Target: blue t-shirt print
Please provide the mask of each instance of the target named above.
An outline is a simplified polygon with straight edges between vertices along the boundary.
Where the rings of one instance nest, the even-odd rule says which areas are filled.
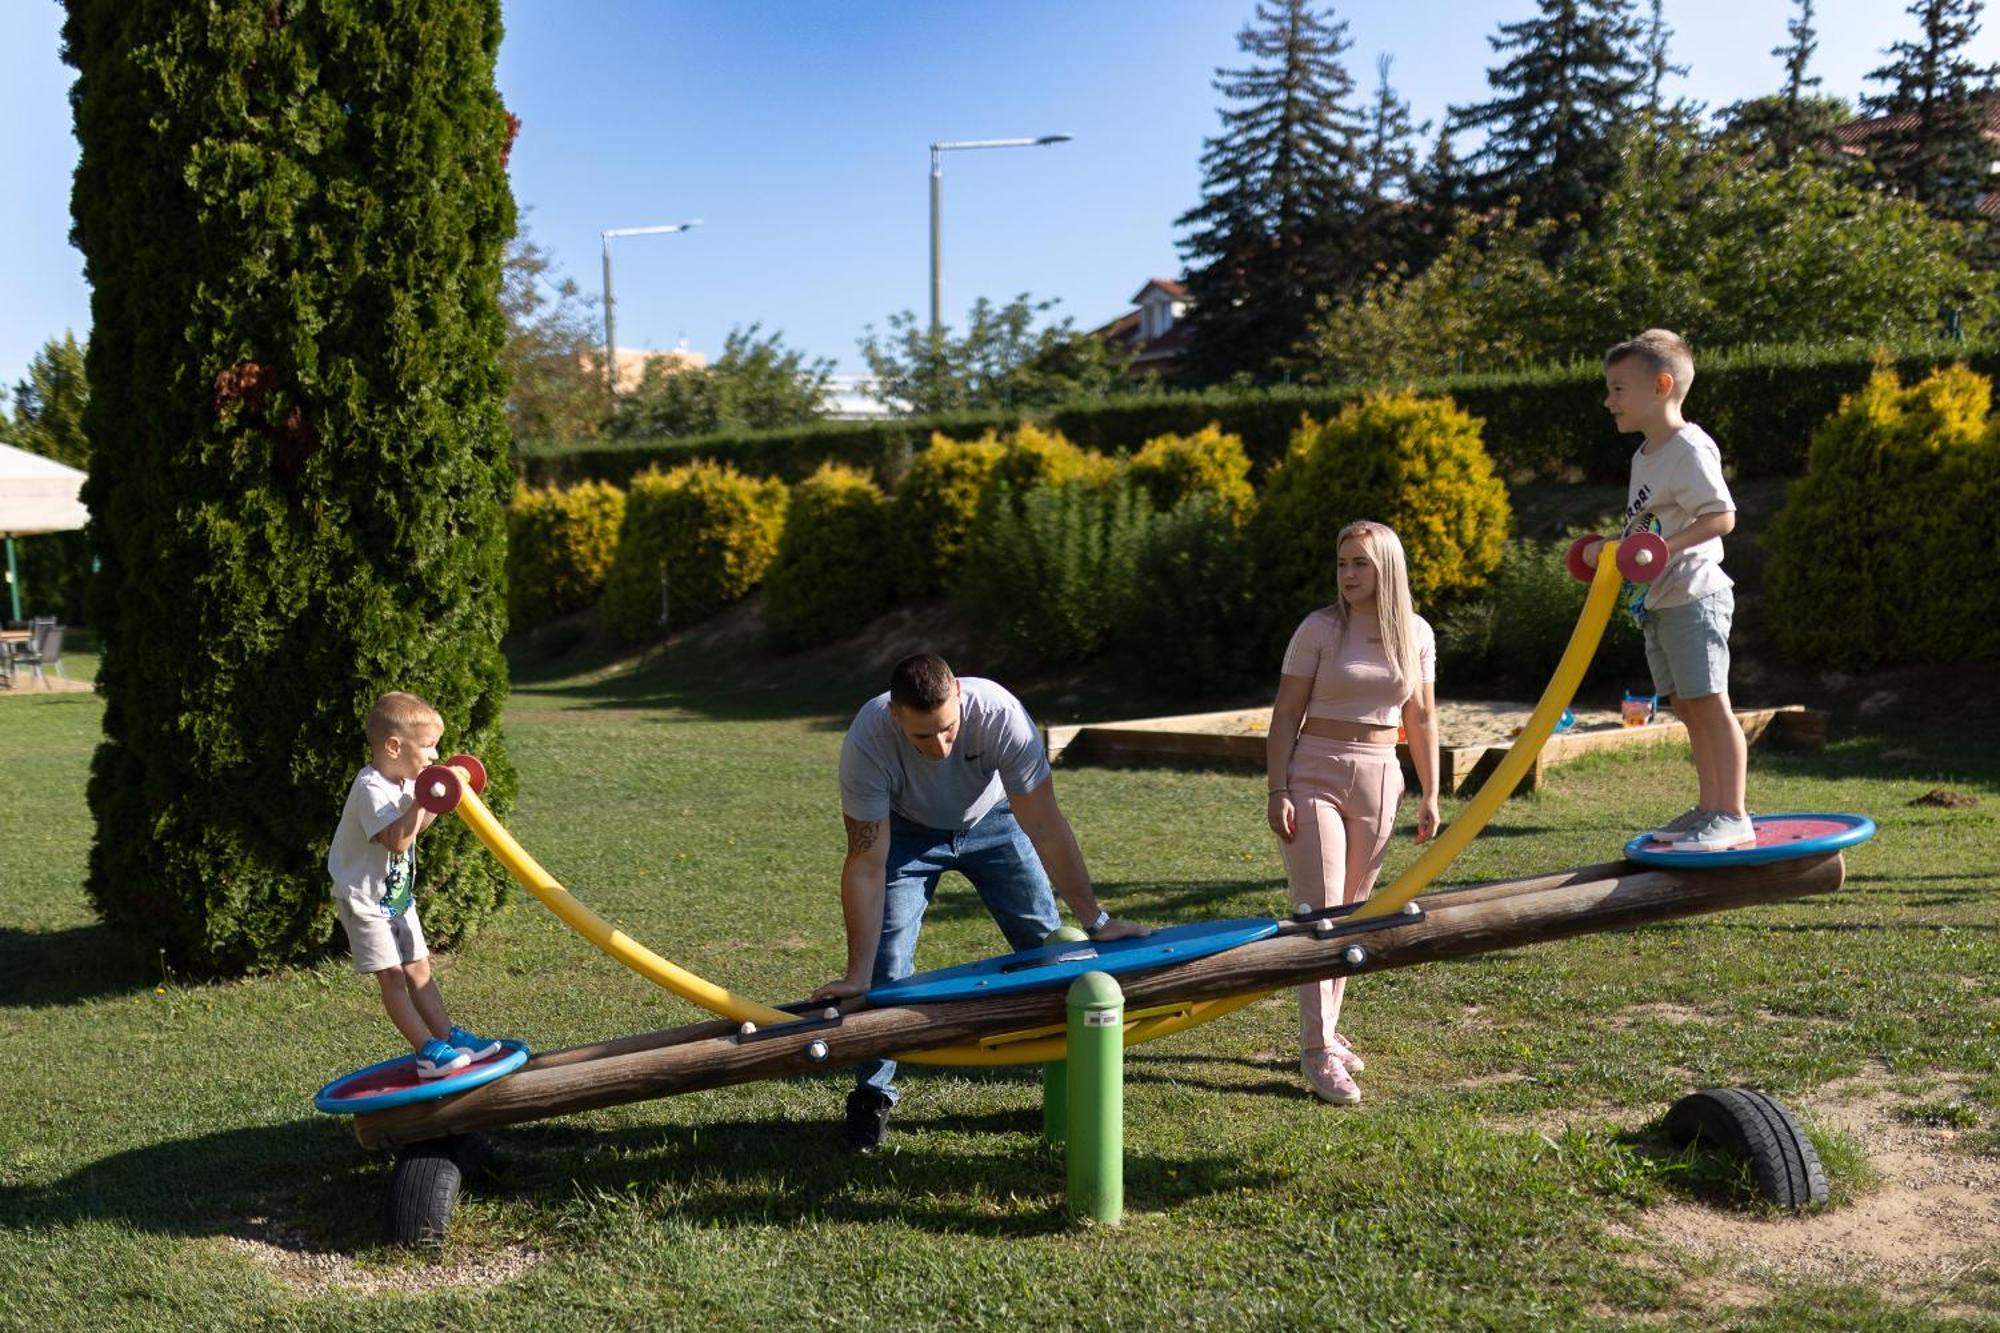
[[[414,847],[390,856],[382,894],[376,904],[384,918],[395,919],[408,909],[413,899],[414,867]]]
[[[1663,524],[1647,507],[1651,493],[1644,488],[1628,509],[1620,538],[1627,539],[1643,532],[1657,534],[1663,534]],[[1651,614],[1644,605],[1651,588],[1651,584],[1625,581],[1621,591],[1622,600],[1635,625],[1643,626]]]

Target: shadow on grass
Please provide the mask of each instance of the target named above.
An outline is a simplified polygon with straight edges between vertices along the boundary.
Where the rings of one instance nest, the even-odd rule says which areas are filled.
[[[705,1226],[891,1222],[941,1234],[1022,1237],[1063,1231],[1064,1161],[1060,1150],[1040,1141],[1040,1105],[978,1115],[906,1113],[894,1119],[888,1147],[875,1157],[857,1158],[840,1150],[837,1101],[825,1121],[802,1123],[776,1118],[596,1130],[568,1124],[521,1126],[491,1134],[500,1167],[467,1192],[554,1213],[574,1210],[577,1200],[628,1199],[647,1211],[697,1217]],[[100,1221],[158,1235],[268,1240],[275,1230],[303,1252],[361,1252],[376,1247],[392,1158],[359,1150],[344,1122],[326,1118],[235,1129],[113,1154],[45,1187],[0,1187],[0,1228],[67,1228]],[[1163,1209],[1191,1197],[1271,1188],[1277,1178],[1238,1160],[1216,1156],[1151,1156],[1131,1151],[1126,1160],[1127,1206]],[[1048,1208],[995,1207],[996,1200],[1048,1200]]]
[[[0,926],[0,1007],[57,1007],[149,988],[157,977],[157,965],[141,942],[121,932],[101,924],[42,932]]]

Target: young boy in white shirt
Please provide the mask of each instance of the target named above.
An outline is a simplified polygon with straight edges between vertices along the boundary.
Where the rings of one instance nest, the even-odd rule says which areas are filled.
[[[378,698],[365,722],[373,758],[354,778],[326,860],[339,919],[348,938],[356,972],[376,977],[388,1016],[417,1054],[417,1073],[424,1079],[440,1078],[500,1052],[503,1043],[477,1037],[451,1024],[431,968],[414,897],[416,839],[435,817],[415,802],[414,780],[426,765],[436,761],[444,723],[434,708],[415,693],[390,692]]]
[[[1695,373],[1687,342],[1671,331],[1653,328],[1610,349],[1604,357],[1607,409],[1620,433],[1641,433],[1643,442],[1632,458],[1623,536],[1651,530],[1666,540],[1670,561],[1662,574],[1633,592],[1627,604],[1641,626],[1656,692],[1664,696],[1687,729],[1698,778],[1697,804],[1654,831],[1654,838],[1698,850],[1721,850],[1755,842],[1745,803],[1747,745],[1728,698],[1729,635],[1734,609],[1733,583],[1722,570],[1723,538],[1735,528],[1736,508],[1722,474],[1719,449],[1705,431],[1684,419],[1681,410]]]

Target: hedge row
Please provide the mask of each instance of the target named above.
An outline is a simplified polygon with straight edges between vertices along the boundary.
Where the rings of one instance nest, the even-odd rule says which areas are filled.
[[[1078,404],[1033,413],[997,412],[865,422],[827,423],[799,430],[569,447],[517,446],[516,465],[530,484],[567,483],[588,478],[624,484],[641,469],[707,459],[796,482],[829,461],[867,472],[890,488],[934,436],[969,440],[1034,422],[1088,449],[1110,454],[1131,452],[1156,435],[1192,435],[1211,424],[1239,437],[1259,472],[1282,457],[1303,415],[1326,421],[1367,394],[1364,386],[1150,394]],[[1987,375],[2000,371],[2000,344],[1940,342],[1884,353],[1860,344],[1752,348],[1697,358],[1698,374],[1687,412],[1714,436],[1739,478],[1801,475],[1812,432],[1883,363],[1910,380],[1958,360]],[[1602,372],[1594,361],[1513,374],[1460,375],[1420,382],[1413,387],[1424,396],[1448,396],[1483,423],[1484,445],[1498,472],[1513,481],[1556,480],[1623,481],[1633,441],[1615,434],[1602,407]]]

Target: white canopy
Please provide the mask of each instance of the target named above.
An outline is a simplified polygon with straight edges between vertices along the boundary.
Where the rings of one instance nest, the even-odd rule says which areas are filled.
[[[30,452],[0,443],[0,535],[17,536],[81,529],[89,521],[89,512],[78,496],[87,474]]]

